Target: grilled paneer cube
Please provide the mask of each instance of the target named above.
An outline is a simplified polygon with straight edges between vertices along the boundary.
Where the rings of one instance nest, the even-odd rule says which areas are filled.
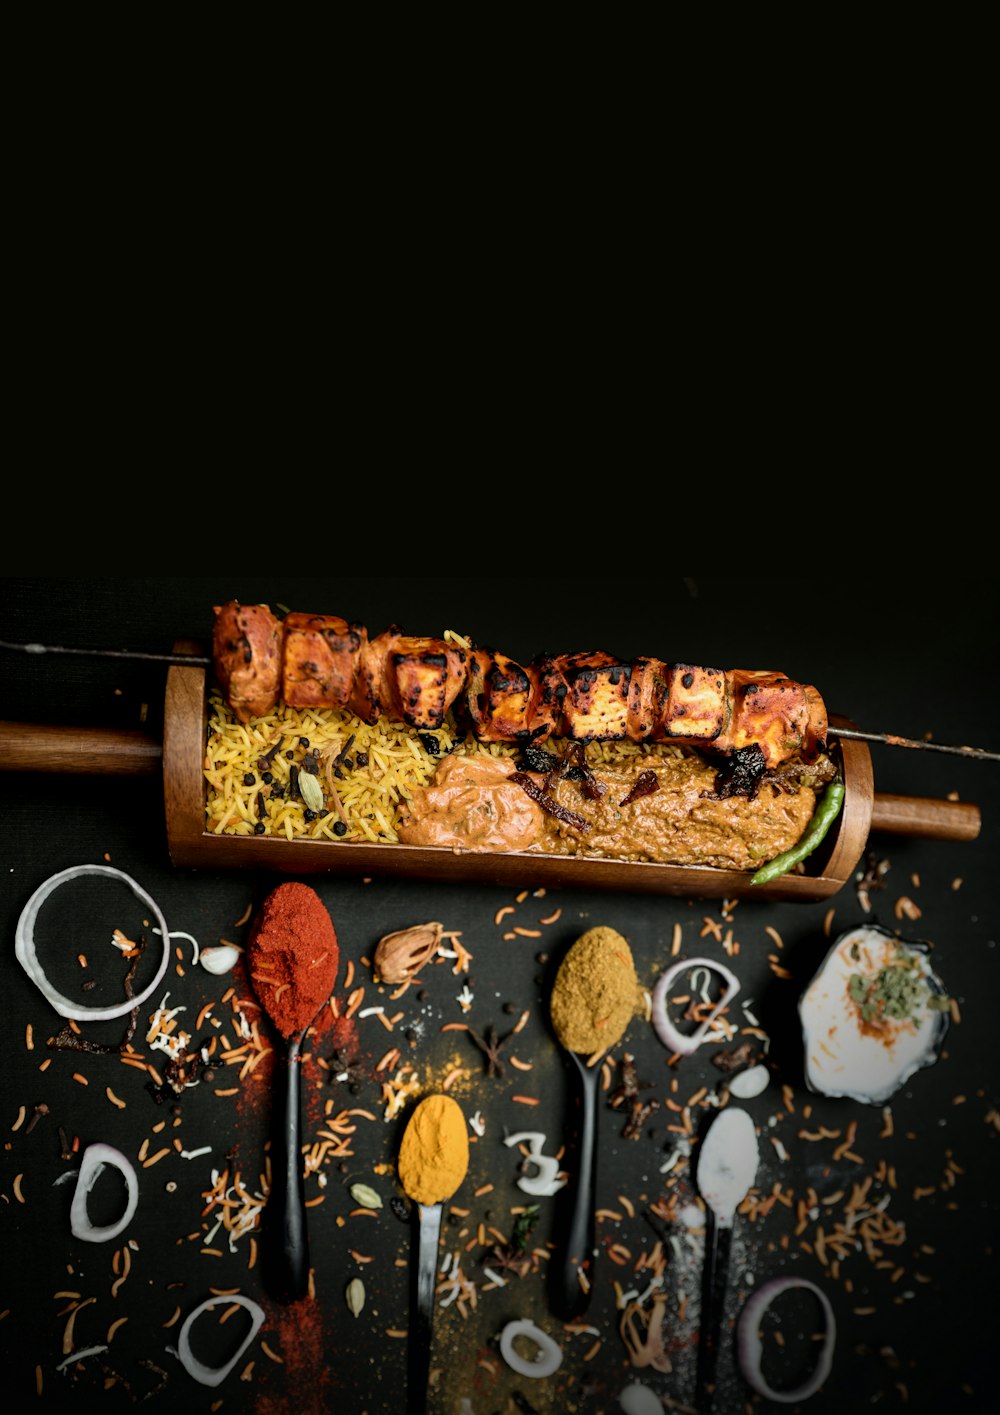
[[[347,703],[353,690],[363,644],[368,638],[363,625],[351,624],[339,617],[289,613],[284,620],[285,634],[283,696],[287,705],[295,707],[339,708]]]
[[[562,702],[561,730],[563,735],[577,740],[592,741],[622,739],[626,737],[630,665],[602,651],[561,656],[559,663],[566,690]]]
[[[641,657],[632,661],[627,700],[626,732],[629,739],[635,742],[650,741],[661,727],[667,692],[667,665],[658,659]]]
[[[523,667],[502,653],[487,648],[473,648],[469,654],[467,683],[464,695],[460,700],[472,731],[478,740],[486,742],[515,742],[534,738],[531,722],[532,703],[537,691],[537,679],[532,669]]]
[[[394,708],[403,721],[416,729],[435,729],[442,727],[446,714],[466,682],[467,651],[456,642],[440,638],[403,636],[396,640],[389,653],[390,681]]]
[[[667,686],[664,709],[659,737],[677,740],[697,746],[702,743],[714,743],[725,726],[727,719],[727,691],[726,676],[723,670],[680,663],[667,665]]]
[[[809,720],[809,706],[803,686],[777,672],[745,670],[732,670],[726,674],[731,707],[729,723],[714,745],[719,752],[729,752],[757,743],[763,752],[768,768],[786,759],[802,746]]]
[[[265,604],[242,605],[234,601],[214,608],[213,657],[219,683],[235,716],[242,723],[271,712],[277,703],[282,685],[283,623]]]

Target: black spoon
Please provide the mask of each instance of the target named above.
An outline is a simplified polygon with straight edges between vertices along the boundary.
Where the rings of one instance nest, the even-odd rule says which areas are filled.
[[[600,1065],[589,1066],[580,1054],[569,1051],[581,1079],[582,1110],[579,1143],[576,1160],[571,1215],[559,1271],[559,1281],[556,1295],[562,1320],[571,1320],[580,1316],[589,1307],[592,1285],[587,1275],[595,1249],[596,1221],[595,1217],[597,1110],[597,1096],[600,1073]]]
[[[266,1221],[262,1235],[261,1261],[266,1285],[275,1299],[283,1303],[295,1303],[307,1294],[310,1260],[304,1201],[304,1183],[301,1138],[301,1048],[307,1028],[292,1035],[276,1068],[271,1119],[271,1187],[268,1195]]]
[[[265,1284],[274,1299],[291,1304],[307,1296],[309,1280],[309,1247],[305,1212],[303,1160],[301,1138],[301,1051],[306,1036],[329,998],[337,973],[339,954],[333,922],[315,891],[297,882],[285,882],[270,893],[256,919],[247,948],[251,979],[275,1032],[275,1067],[271,1123],[271,1178],[261,1239],[261,1262]]]
[[[701,1320],[694,1406],[700,1415],[708,1415],[712,1406],[736,1210],[754,1182],[760,1160],[755,1126],[748,1112],[736,1107],[728,1107],[718,1114],[701,1144],[697,1169],[697,1185],[711,1212],[707,1229]]]

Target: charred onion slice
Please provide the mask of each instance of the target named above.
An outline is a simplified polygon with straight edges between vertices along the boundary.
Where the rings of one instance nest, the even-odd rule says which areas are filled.
[[[88,1242],[105,1242],[118,1236],[130,1223],[138,1205],[138,1182],[136,1172],[130,1161],[117,1149],[107,1144],[96,1143],[89,1146],[84,1152],[71,1205],[70,1220],[73,1237]],[[90,1193],[106,1164],[119,1170],[125,1180],[128,1198],[124,1212],[115,1223],[99,1227],[92,1224],[88,1214],[88,1202]]]
[[[128,874],[109,866],[78,864],[52,876],[36,889],[21,913],[15,932],[15,955],[31,979],[59,1014],[67,1018],[82,1021],[102,1021],[115,1019],[130,1012],[146,1001],[158,987],[166,971],[170,955],[170,937],[165,920],[154,900]],[[85,1006],[60,994],[48,979],[37,956],[34,938],[34,927],[41,905],[62,884],[79,877],[89,875],[104,876],[123,882],[155,915],[162,944],[162,956],[154,978],[143,991],[114,1006],[101,1007]]]
[[[224,1296],[214,1296],[203,1302],[188,1315],[180,1331],[177,1355],[183,1366],[194,1379],[206,1386],[217,1387],[227,1377],[255,1337],[264,1321],[264,1312],[261,1306],[252,1300],[239,1294],[231,1294]],[[236,1304],[246,1309],[251,1315],[250,1329],[239,1347],[228,1362],[218,1367],[208,1367],[195,1357],[191,1349],[190,1334],[192,1326],[200,1315],[215,1306]]]
[[[659,789],[659,782],[655,772],[651,770],[643,770],[639,774],[635,782],[627,794],[619,803],[620,807],[626,806],[637,800],[654,793]]]
[[[585,818],[563,806],[557,801],[542,790],[526,773],[514,772],[509,779],[521,786],[524,791],[545,811],[563,823],[579,830],[588,830],[591,823]]]
[[[835,1317],[829,1300],[820,1288],[805,1278],[787,1277],[766,1282],[752,1294],[741,1312],[737,1325],[737,1353],[742,1373],[755,1392],[776,1403],[793,1404],[806,1399],[818,1391],[828,1376],[832,1367],[836,1336]],[[785,1391],[774,1390],[764,1379],[761,1368],[763,1350],[760,1332],[760,1323],[764,1314],[777,1298],[789,1289],[803,1289],[815,1295],[823,1311],[825,1322],[823,1343],[812,1375],[796,1389]]]
[[[686,1055],[692,1054],[705,1038],[718,1015],[739,991],[740,982],[726,966],[712,959],[701,957],[675,962],[661,974],[652,991],[652,1024],[660,1040],[671,1052]],[[668,1010],[669,1002],[667,994],[673,981],[681,974],[702,967],[723,977],[726,983],[726,990],[706,1019],[689,1035],[679,1032],[670,1019]]]

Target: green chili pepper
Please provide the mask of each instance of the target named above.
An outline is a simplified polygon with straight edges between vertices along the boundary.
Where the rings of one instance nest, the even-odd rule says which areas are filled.
[[[814,851],[826,836],[830,826],[841,811],[845,795],[844,783],[839,778],[830,783],[814,813],[808,829],[795,846],[784,852],[759,869],[751,876],[750,883],[754,885],[765,884],[786,873],[796,864]]]

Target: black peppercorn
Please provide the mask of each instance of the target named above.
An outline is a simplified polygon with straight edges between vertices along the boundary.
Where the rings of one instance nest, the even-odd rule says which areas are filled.
[[[250,786],[254,784],[256,779],[254,773],[248,771],[244,774],[243,781],[243,785]]]
[[[255,835],[261,835],[265,833],[266,827],[264,821],[257,821],[254,826],[254,831]]]
[[[369,760],[367,753],[358,751],[356,761],[358,767],[361,768],[367,767]]]
[[[309,822],[310,822],[316,819],[317,813],[315,810],[308,808],[304,812],[304,819]]]
[[[270,785],[273,781],[273,774],[269,771],[262,773],[262,781],[266,784]],[[248,781],[246,784],[250,784]]]
[[[299,744],[304,747],[308,748],[310,744],[308,738],[304,737],[299,737]]]
[[[343,821],[338,820],[334,825],[334,833],[338,836],[344,836],[347,832],[347,827]]]
[[[354,764],[353,760],[350,756],[346,756],[341,759],[341,763],[344,768],[348,770],[352,769]]]

